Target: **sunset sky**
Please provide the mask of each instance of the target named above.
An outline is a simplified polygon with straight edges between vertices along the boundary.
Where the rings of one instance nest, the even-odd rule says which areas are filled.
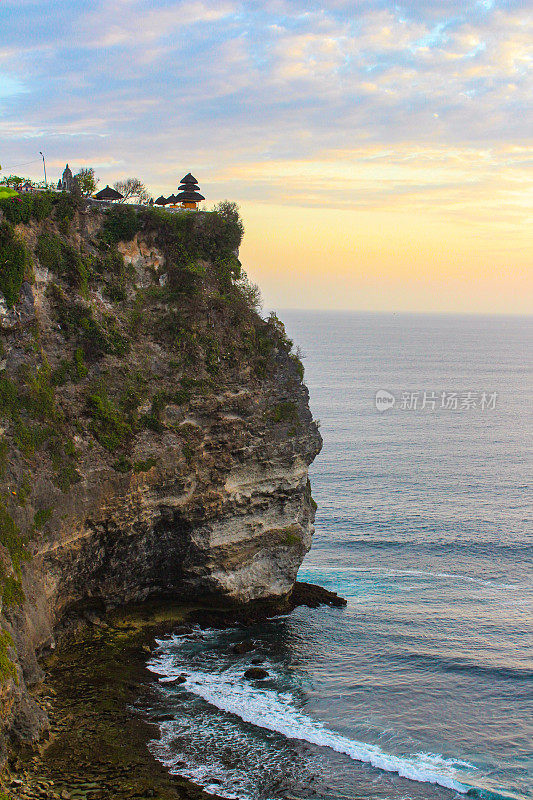
[[[241,257],[249,276],[260,284],[267,306],[402,311],[531,312],[533,296],[533,97],[532,64],[533,14],[527,2],[407,0],[400,4],[378,0],[329,0],[324,6],[310,0],[195,1],[157,0],[55,0],[1,0],[0,9],[0,160],[3,172],[42,177],[39,149],[45,151],[49,177],[57,181],[67,160],[73,169],[93,165],[101,186],[132,174],[143,179],[155,196],[175,191],[182,175],[190,170],[198,179],[209,205],[225,197],[238,201],[247,229]]]

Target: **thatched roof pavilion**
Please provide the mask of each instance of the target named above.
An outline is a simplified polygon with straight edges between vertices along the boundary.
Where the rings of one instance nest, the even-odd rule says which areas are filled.
[[[205,200],[205,197],[199,192],[199,188],[197,180],[190,172],[182,178],[178,191],[177,202],[181,203],[183,208],[195,210],[199,202]]]
[[[185,190],[180,192],[177,196],[177,202],[191,202],[196,203],[205,200],[205,197],[196,191]]]
[[[94,196],[96,200],[108,200],[112,201],[120,199],[123,199],[123,195],[108,185]]]
[[[168,199],[161,195],[161,196],[157,198],[154,202],[154,204],[160,205],[162,206],[166,205],[169,201]]]

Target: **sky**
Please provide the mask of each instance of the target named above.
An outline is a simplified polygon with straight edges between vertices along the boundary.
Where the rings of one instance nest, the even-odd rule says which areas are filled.
[[[249,277],[260,285],[268,308],[320,308],[377,311],[529,313],[533,310],[533,6],[524,0],[408,0],[398,4],[385,0],[329,0],[325,5],[309,0],[91,0],[2,0],[0,7],[0,162],[4,172],[43,177],[39,151],[46,153],[48,176],[57,181],[67,161],[73,169],[94,166],[102,187],[126,176],[139,176],[155,196],[176,191],[179,179],[190,170],[198,179],[208,207],[224,197],[238,202],[247,229],[240,256]]]

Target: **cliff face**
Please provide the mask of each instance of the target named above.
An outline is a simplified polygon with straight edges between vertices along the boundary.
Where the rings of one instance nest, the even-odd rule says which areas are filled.
[[[73,610],[108,607],[158,597],[194,599],[220,596],[240,601],[281,598],[291,591],[299,565],[310,546],[314,513],[307,468],[322,446],[319,432],[311,416],[300,363],[277,317],[264,322],[256,312],[256,292],[241,274],[236,252],[242,231],[234,209],[228,206],[213,214],[169,214],[123,208],[106,212],[80,207],[63,197],[15,208],[4,203],[0,234],[0,262],[8,265],[0,276],[2,344],[0,380],[0,585],[2,592],[0,655],[0,705],[3,730],[20,739],[34,739],[46,723],[45,715],[34,704],[27,689],[42,677],[36,656],[54,645],[58,628]]]

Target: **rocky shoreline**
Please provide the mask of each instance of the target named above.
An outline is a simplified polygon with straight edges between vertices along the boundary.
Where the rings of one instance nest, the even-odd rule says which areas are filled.
[[[64,641],[44,662],[45,680],[35,691],[35,699],[49,715],[50,727],[45,739],[39,745],[12,753],[0,798],[14,800],[123,800],[127,798],[156,798],[160,800],[216,800],[216,795],[208,794],[186,779],[170,775],[148,750],[147,743],[158,731],[132,708],[136,701],[150,690],[154,677],[145,666],[155,639],[176,629],[197,625],[213,627],[242,626],[244,641],[246,637],[246,625],[277,613],[286,613],[300,605],[315,607],[321,604],[343,606],[347,602],[335,594],[312,584],[297,583],[290,594],[278,604],[253,603],[243,606],[157,604],[148,604],[117,610],[102,618],[91,612],[73,622]]]

